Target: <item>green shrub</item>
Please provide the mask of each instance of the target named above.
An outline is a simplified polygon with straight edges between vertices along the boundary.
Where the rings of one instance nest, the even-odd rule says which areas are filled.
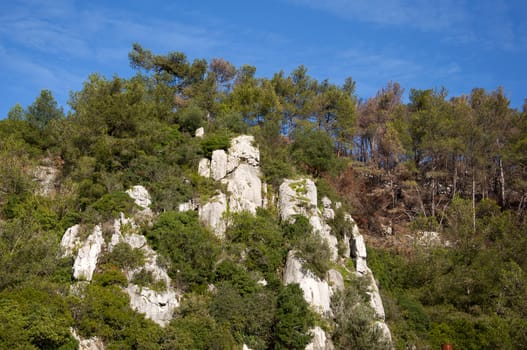
[[[120,242],[112,248],[114,249],[110,252],[106,253],[102,260],[105,263],[112,264],[124,270],[125,269],[131,270],[136,268],[144,264],[145,258],[144,253],[141,249],[137,248],[132,248],[128,243]]]
[[[181,289],[206,288],[207,283],[211,281],[214,277],[214,266],[219,255],[220,247],[216,237],[214,236],[199,223],[198,216],[196,212],[179,212],[167,211],[159,216],[153,227],[146,232],[146,235],[151,244],[161,255],[166,257],[170,262],[168,271],[171,278],[175,279]]]
[[[207,134],[201,142],[201,148],[203,152],[204,156],[210,159],[213,151],[221,149],[226,150],[230,147],[231,138],[229,134],[225,131],[221,131],[213,134]]]
[[[84,216],[86,221],[97,222],[102,222],[116,218],[122,212],[126,215],[130,216],[137,207],[132,198],[124,192],[117,191],[110,193],[104,195],[95,202],[89,206]]]

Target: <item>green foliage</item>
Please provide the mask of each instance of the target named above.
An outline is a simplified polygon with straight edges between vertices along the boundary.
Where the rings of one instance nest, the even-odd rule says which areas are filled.
[[[72,350],[77,348],[77,342],[72,336],[69,329],[73,324],[73,318],[67,306],[65,298],[54,291],[54,286],[42,283],[32,283],[13,289],[0,292],[0,349],[53,349]]]
[[[64,113],[62,108],[58,108],[57,103],[54,99],[51,90],[42,90],[39,95],[33,103],[27,108],[26,117],[27,121],[33,126],[37,129],[42,131],[54,120],[64,118]]]
[[[275,318],[275,323],[273,327],[273,349],[303,349],[310,341],[312,337],[309,333],[310,328],[314,327],[314,317],[305,300],[304,301],[303,293],[298,284],[290,284],[283,287],[278,294],[277,301],[277,312]]]
[[[112,264],[123,270],[132,270],[144,264],[145,258],[144,253],[141,249],[137,248],[132,248],[128,243],[120,242],[114,246],[111,252],[106,253],[103,259],[102,259],[104,263]]]
[[[290,222],[286,222],[282,224],[284,235],[290,247],[295,250],[298,257],[302,259],[304,268],[305,268],[311,271],[321,278],[324,278],[325,274],[331,267],[331,252],[328,243],[317,234],[313,233],[312,227],[307,218],[299,215],[294,218],[294,221]]]
[[[272,335],[272,328],[274,320],[276,307],[275,295],[272,291],[263,289],[256,290],[247,294],[240,294],[239,290],[230,283],[221,283],[210,305],[210,312],[217,322],[228,327],[236,340],[240,343],[245,343],[255,349],[265,349],[269,348]]]
[[[199,223],[197,213],[193,212],[187,212],[181,213],[168,211],[160,215],[152,228],[147,231],[146,235],[154,249],[169,259],[169,275],[175,280],[179,287],[187,289],[206,288],[206,284],[212,280],[214,276],[214,265],[218,257],[220,249],[219,244],[214,236]]]
[[[334,150],[334,142],[328,134],[319,130],[298,130],[294,135],[294,141],[291,148],[293,158],[310,173],[317,177],[324,173],[336,170],[338,165]]]
[[[226,232],[227,237],[234,245],[234,249],[238,256],[244,255],[244,264],[250,270],[260,271],[265,275],[273,275],[283,263],[287,251],[284,249],[282,233],[277,222],[277,218],[270,212],[264,209],[258,209],[256,217],[247,212],[238,213],[232,215],[230,224]]]
[[[72,296],[71,303],[75,304],[75,327],[83,337],[97,336],[102,338],[107,349],[134,349],[160,349],[161,337],[161,328],[151,321],[144,319],[144,316],[136,313],[129,307],[129,298],[118,285],[112,284],[104,286],[98,283],[88,285],[82,293],[83,297],[79,299]]]
[[[356,287],[347,287],[344,291],[340,291],[333,295],[331,302],[331,307],[336,319],[336,327],[333,335],[333,339],[337,349],[373,349],[378,350],[383,349],[387,350],[391,348],[390,344],[385,339],[381,330],[373,323],[374,317],[374,312],[368,305],[368,301],[359,291]]]
[[[206,134],[201,143],[201,147],[203,152],[206,157],[210,159],[213,151],[221,149],[226,150],[230,147],[230,136],[227,132],[223,131],[219,131],[213,134]]]
[[[180,126],[182,131],[186,131],[194,134],[195,130],[204,125],[206,117],[206,113],[198,107],[194,105],[192,105],[182,110],[177,114],[178,122]]]
[[[85,220],[89,222],[95,223],[110,220],[116,218],[122,212],[126,215],[130,216],[137,207],[132,198],[124,192],[117,191],[103,195],[103,196],[89,206],[85,214]]]

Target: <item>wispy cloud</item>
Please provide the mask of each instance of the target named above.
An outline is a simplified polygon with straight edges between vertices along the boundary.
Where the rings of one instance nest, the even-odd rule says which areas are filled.
[[[339,17],[384,25],[402,25],[425,30],[438,30],[456,25],[462,22],[466,16],[465,12],[460,10],[459,1],[453,0],[445,0],[432,2],[424,0],[330,0],[323,1],[312,0],[290,0],[291,2],[311,7],[317,9],[329,12]]]
[[[440,0],[436,1],[420,0],[328,0],[324,1],[312,0],[286,0],[288,2],[324,11],[340,18],[388,27],[402,27],[440,35],[443,41],[450,44],[461,45],[473,44],[488,50],[513,50],[519,47],[525,48],[524,40],[521,28],[522,24],[514,20],[514,12],[527,10],[527,6],[510,2],[487,0],[481,0],[474,2],[463,0]]]

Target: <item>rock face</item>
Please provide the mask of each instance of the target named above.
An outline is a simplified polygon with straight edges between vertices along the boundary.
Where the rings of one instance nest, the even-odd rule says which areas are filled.
[[[336,261],[338,257],[338,241],[336,237],[331,234],[331,228],[326,222],[322,213],[317,206],[317,188],[313,181],[309,179],[292,180],[286,179],[279,188],[279,209],[282,220],[290,220],[296,215],[301,215],[307,217],[315,233],[327,242],[330,248],[332,260]]]
[[[152,203],[151,198],[147,190],[142,186],[138,185],[134,186],[125,192],[134,200],[137,205],[143,209],[148,209]]]
[[[333,344],[329,338],[327,338],[325,333],[323,329],[318,326],[311,330],[311,332],[313,336],[312,342],[306,346],[305,350],[333,350],[334,348]]]
[[[321,280],[310,271],[303,268],[302,265],[302,261],[296,257],[294,251],[289,251],[283,277],[283,283],[285,284],[298,283],[304,294],[304,298],[315,310],[324,315],[328,315],[331,313],[330,302],[332,291],[327,281]]]
[[[234,212],[248,211],[255,214],[257,208],[263,206],[263,196],[264,186],[260,178],[261,174],[259,164],[260,156],[259,151],[254,145],[254,136],[241,135],[231,140],[231,145],[227,152],[223,150],[214,150],[210,161],[204,157],[199,163],[198,170],[199,175],[209,177],[226,185],[227,194],[219,193],[204,204],[198,206],[199,217],[206,225],[210,227],[217,236],[222,237],[225,231],[226,225],[223,214],[228,211]],[[189,206],[180,206],[180,211],[188,210]]]
[[[120,218],[116,219],[111,227],[111,237],[107,244],[103,237],[101,228],[98,224],[89,236],[83,240],[80,226],[76,225],[68,229],[62,238],[61,245],[64,256],[75,255],[75,260],[73,268],[73,276],[77,279],[90,281],[97,266],[97,261],[100,254],[105,251],[111,252],[118,244],[123,243],[127,244],[132,248],[141,250],[145,259],[144,264],[138,268],[123,271],[130,284],[123,290],[129,294],[131,307],[163,327],[169,323],[172,317],[174,309],[179,306],[180,294],[172,288],[170,278],[165,270],[157,262],[157,254],[148,244],[144,236],[137,233],[138,228],[133,218],[126,218],[122,212]],[[163,282],[166,288],[161,291],[153,290],[145,286],[141,287],[131,283],[135,274],[143,270],[152,274],[153,278],[157,281]],[[135,186],[127,192],[135,201],[137,205],[143,208],[142,213],[150,210],[149,206],[151,202],[149,194],[143,186]]]
[[[71,332],[73,336],[79,343],[79,345],[78,350],[104,350],[105,348],[104,344],[100,338],[96,337],[92,337],[87,339],[80,337],[74,329],[70,329]]]
[[[227,199],[225,194],[221,193],[212,198],[204,205],[199,207],[198,211],[200,219],[208,226],[209,226],[218,237],[222,238],[224,234],[226,227],[225,222],[223,218],[223,214],[227,211]]]
[[[308,218],[314,232],[327,242],[331,250],[333,262],[338,260],[338,238],[331,234],[331,228],[326,221],[335,218],[335,212],[332,206],[332,202],[326,197],[321,200],[322,208],[317,208],[317,190],[315,184],[310,179],[301,179],[297,180],[285,180],[279,189],[279,209],[282,220],[291,220],[297,215],[302,215]],[[333,294],[339,289],[344,289],[344,281],[342,275],[337,270],[330,270],[325,278],[321,279],[302,267],[302,261],[296,257],[294,251],[289,251],[283,277],[283,283],[298,283],[304,294],[304,299],[316,310],[323,315],[327,316],[331,315],[330,301]],[[368,293],[370,297],[370,305],[375,312],[376,320],[372,320],[372,327],[379,327],[387,340],[391,341],[390,331],[384,321],[385,315],[382,302],[376,282],[371,271],[367,265],[367,252],[363,236],[359,232],[357,225],[349,214],[345,214],[344,218],[350,226],[351,237],[345,236],[342,244],[344,255],[355,259],[356,273],[367,278],[369,282]],[[333,349],[333,345],[322,329],[316,328],[312,330],[314,336],[312,341],[305,349],[322,350]],[[337,202],[335,208],[341,207]]]
[[[82,232],[81,228],[78,224],[67,229],[61,241],[61,247],[63,252],[63,256],[70,256],[76,254],[76,255],[73,267],[73,275],[75,279],[91,281],[93,274],[97,265],[97,261],[104,245],[104,239],[102,235],[102,231],[99,225],[95,226],[92,233],[88,237],[83,240],[81,236]]]
[[[33,173],[34,180],[38,183],[38,194],[45,196],[50,196],[55,193],[56,189],[57,180],[60,174],[60,171],[57,167],[45,165],[41,165],[36,167]]]

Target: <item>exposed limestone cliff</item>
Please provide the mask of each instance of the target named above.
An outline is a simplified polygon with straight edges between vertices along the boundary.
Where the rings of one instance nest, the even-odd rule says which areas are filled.
[[[64,256],[75,256],[75,261],[73,267],[73,275],[75,279],[91,281],[93,274],[96,269],[99,256],[106,251],[110,252],[120,243],[126,243],[132,248],[141,250],[145,258],[144,264],[138,268],[124,271],[128,281],[132,280],[135,274],[141,270],[149,271],[156,281],[162,281],[167,288],[162,291],[153,290],[147,287],[141,287],[131,283],[123,290],[129,294],[131,307],[163,327],[167,325],[171,319],[175,308],[179,306],[180,293],[173,289],[171,285],[171,280],[165,269],[159,266],[156,253],[148,244],[144,236],[137,233],[137,225],[134,218],[126,218],[122,213],[120,218],[114,220],[111,235],[109,242],[105,242],[100,224],[95,227],[92,233],[85,238],[82,237],[82,227],[77,224],[66,231],[62,239],[61,244]],[[142,209],[138,216],[151,215],[150,206],[151,200],[147,190],[141,186],[135,186],[127,192]]]
[[[317,206],[317,190],[315,184],[310,179],[300,179],[296,180],[284,180],[279,190],[279,209],[282,220],[293,220],[295,216],[300,215],[307,217],[315,233],[327,242],[331,250],[333,261],[338,262],[338,241],[336,236],[332,235],[331,228],[326,221],[335,217],[335,212],[332,206],[332,202],[327,198],[322,199],[322,211]],[[298,283],[303,291],[305,300],[318,312],[326,316],[331,316],[331,297],[338,288],[344,288],[343,276],[337,270],[330,270],[324,279],[319,278],[302,266],[302,261],[296,257],[294,251],[289,251],[283,277],[283,283]],[[375,311],[376,320],[372,320],[372,326],[381,328],[387,339],[391,340],[390,332],[384,321],[385,315],[382,302],[376,282],[371,271],[368,267],[366,261],[367,255],[364,240],[351,216],[346,213],[345,220],[350,224],[352,237],[345,236],[343,243],[345,257],[351,257],[355,260],[356,271],[358,275],[366,277],[369,281],[368,293],[370,297],[370,305]],[[322,329],[313,329],[314,338],[306,349],[332,349],[332,343]]]
[[[200,219],[216,233],[219,237],[223,237],[226,226],[224,219],[224,212],[235,212],[248,211],[254,214],[257,208],[263,206],[263,198],[264,186],[260,178],[261,174],[259,166],[260,155],[258,150],[254,145],[254,136],[242,135],[231,140],[231,145],[227,151],[221,150],[214,150],[210,161],[205,157],[199,162],[198,171],[199,175],[209,177],[226,185],[227,193],[220,193],[198,207]],[[185,204],[179,206],[180,211],[191,210],[192,206]]]

